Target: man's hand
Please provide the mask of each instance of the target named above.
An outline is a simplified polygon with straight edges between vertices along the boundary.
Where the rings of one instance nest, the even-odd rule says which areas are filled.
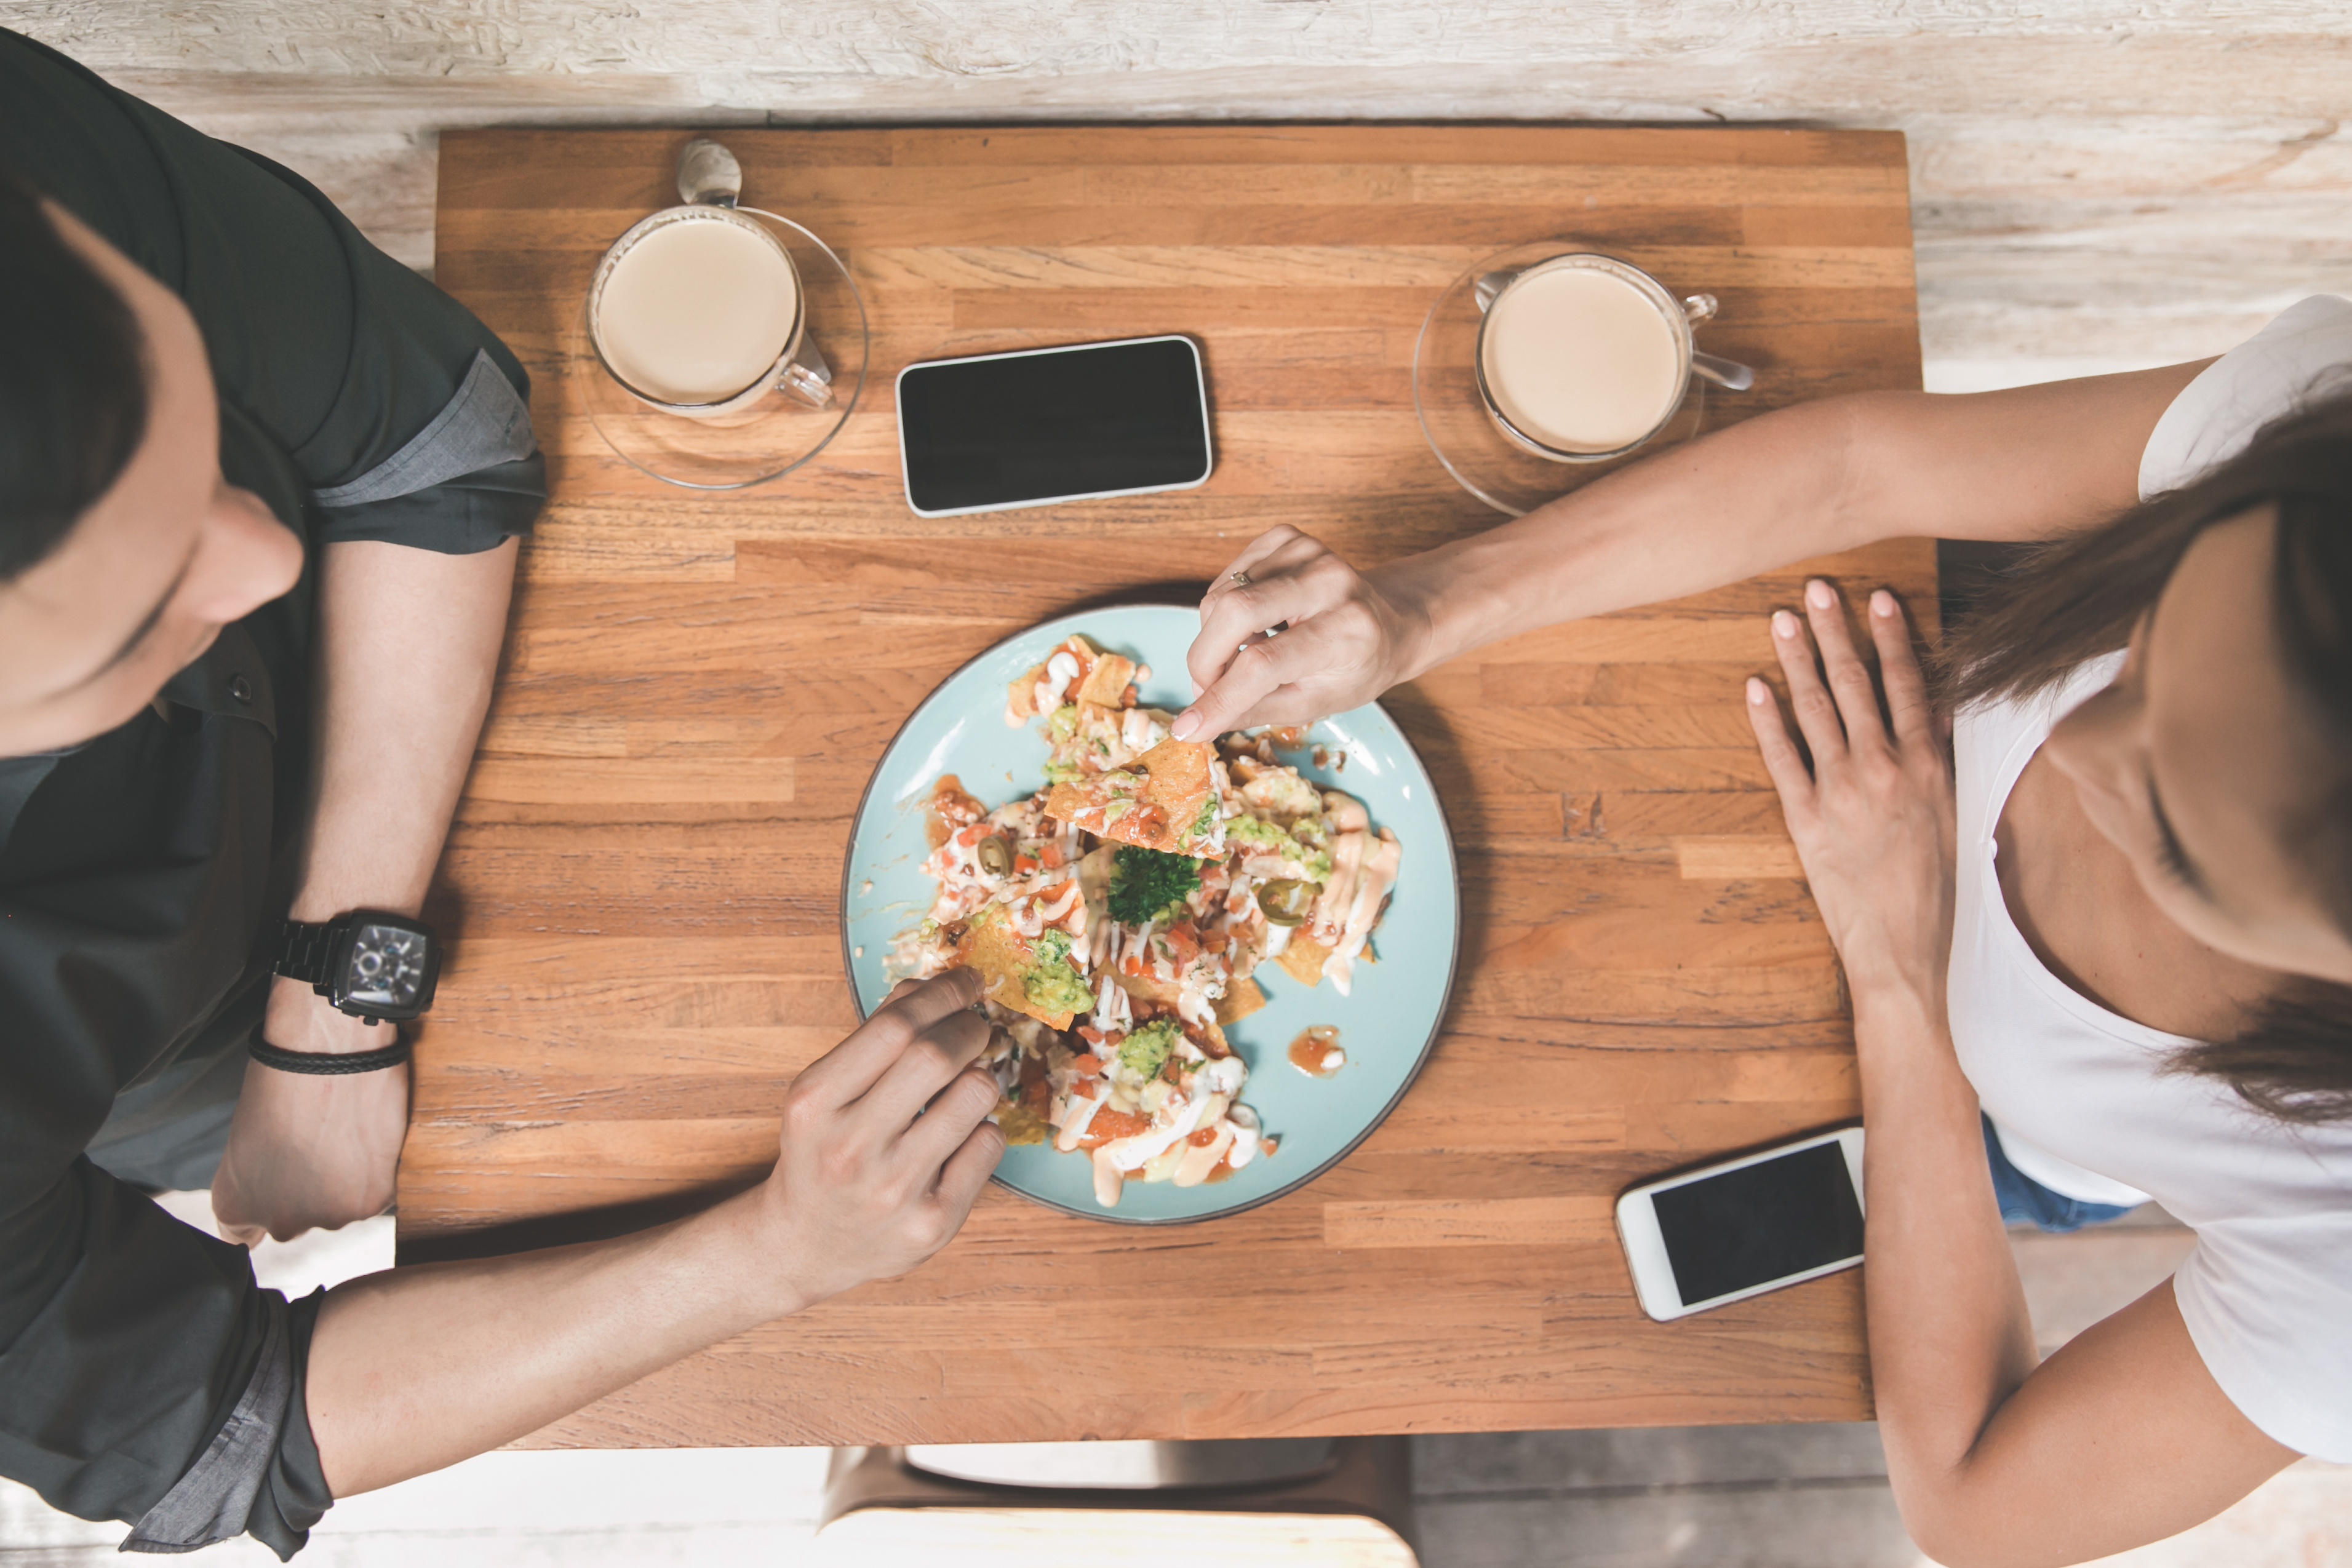
[[[987,1117],[1000,1097],[993,1079],[973,1063],[989,1039],[989,1022],[973,1009],[982,988],[972,971],[958,968],[922,984],[902,983],[864,1025],[798,1076],[785,1098],[780,1158],[763,1190],[771,1229],[796,1305],[808,1305],[869,1280],[901,1274],[926,1260],[955,1234],[1003,1154],[1004,1137]]]
[[[1200,739],[1261,724],[1299,724],[1360,706],[1413,674],[1429,637],[1429,623],[1408,579],[1360,573],[1318,541],[1285,524],[1256,538],[1228,565],[1201,602],[1202,629],[1188,654],[1188,667],[1200,696],[1172,722],[1178,739]]]
[[[266,1235],[283,1241],[313,1228],[333,1228],[383,1212],[394,1200],[396,1171],[407,1125],[410,1078],[409,1065],[350,1075],[302,1075],[248,1062],[226,1149],[212,1186],[215,1216],[226,1239],[252,1247]],[[307,985],[278,976],[274,981],[262,1033],[268,1041],[285,1050],[322,1053],[349,1053],[380,1049],[396,1040],[394,1024],[369,1025],[337,1011]]]

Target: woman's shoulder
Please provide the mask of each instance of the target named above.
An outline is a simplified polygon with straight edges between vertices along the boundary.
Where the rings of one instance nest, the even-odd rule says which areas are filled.
[[[2305,298],[2270,320],[2255,336],[2219,358],[2177,395],[2157,423],[2143,452],[2137,484],[2142,499],[2187,485],[2243,449],[2265,424],[2312,402],[2352,389],[2352,301],[2331,294]]]
[[[2028,695],[1997,695],[1980,699],[1959,709],[1953,716],[1953,741],[1956,756],[1971,751],[1982,761],[1987,751],[2005,752],[2022,741],[2036,747],[2067,713],[2114,681],[2127,654],[2123,649],[2083,661],[2052,685]]]

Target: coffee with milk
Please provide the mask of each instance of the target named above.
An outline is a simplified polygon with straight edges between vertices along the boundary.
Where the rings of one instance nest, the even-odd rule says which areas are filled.
[[[1607,453],[1636,444],[1664,423],[1681,399],[1686,372],[1675,326],[1645,293],[1611,271],[1563,267],[1524,274],[1497,296],[1484,324],[1483,369],[1492,399],[1512,425],[1547,446],[1579,454]]]
[[[719,209],[682,213],[645,231],[615,254],[591,300],[591,327],[598,350],[615,377],[639,395],[667,405],[710,405],[724,402],[763,383],[794,345],[801,320],[800,289],[793,264],[782,246],[751,220]]]

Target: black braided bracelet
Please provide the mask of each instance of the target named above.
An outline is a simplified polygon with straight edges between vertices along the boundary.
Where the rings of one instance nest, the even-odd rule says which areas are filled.
[[[268,1044],[257,1035],[247,1045],[251,1058],[268,1067],[292,1073],[314,1075],[340,1075],[369,1072],[389,1068],[410,1059],[412,1042],[396,1038],[391,1045],[367,1051],[341,1054],[290,1051]]]

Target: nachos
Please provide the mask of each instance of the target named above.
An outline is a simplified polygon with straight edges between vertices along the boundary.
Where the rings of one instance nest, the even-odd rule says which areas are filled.
[[[1270,963],[1297,983],[1349,991],[1396,881],[1402,845],[1349,794],[1322,789],[1277,758],[1270,736],[1226,736],[1216,746],[1172,739],[1168,713],[1139,705],[1136,684],[1150,672],[1075,635],[1007,687],[1006,722],[1038,727],[1047,747],[1046,789],[991,810],[949,774],[936,781],[929,802],[929,873],[940,888],[930,914],[898,940],[892,969],[919,979],[961,965],[982,975],[992,1036],[983,1056],[1003,1095],[995,1116],[1012,1143],[1043,1143],[1091,1159],[1097,1200],[1112,1207],[1130,1176],[1186,1186],[1224,1179],[1276,1147],[1242,1096],[1249,1072],[1223,1030],[1265,1004],[1256,971]]]

